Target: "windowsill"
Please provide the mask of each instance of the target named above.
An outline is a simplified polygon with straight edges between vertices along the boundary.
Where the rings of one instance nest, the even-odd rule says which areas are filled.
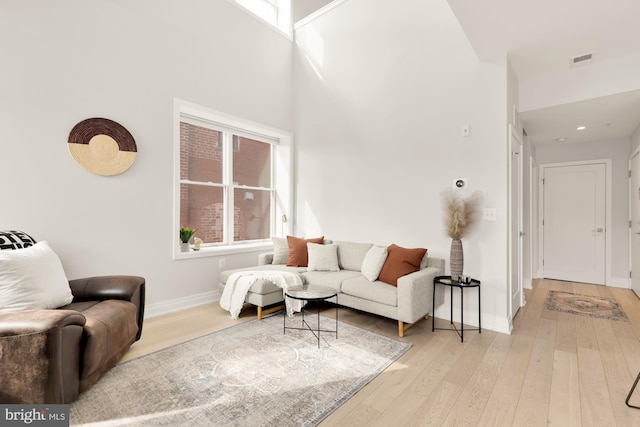
[[[192,250],[188,252],[181,252],[179,246],[174,247],[173,258],[174,260],[197,259],[197,258],[214,257],[236,254],[267,251],[273,249],[272,242],[267,242],[233,245],[214,247],[204,247],[197,251]]]

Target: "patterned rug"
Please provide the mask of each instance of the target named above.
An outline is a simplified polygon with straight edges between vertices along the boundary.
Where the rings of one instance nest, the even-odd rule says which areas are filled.
[[[280,314],[241,324],[117,365],[70,406],[71,425],[106,426],[315,426],[409,349],[411,345],[339,322],[337,340],[334,334],[322,333],[321,348],[311,331],[289,330],[283,335],[283,318]],[[335,329],[335,320],[321,316],[322,329]],[[295,317],[295,326],[300,326],[300,314]],[[304,316],[310,323],[317,316]]]
[[[565,312],[580,315],[601,318],[610,320],[628,322],[628,320],[622,308],[616,299],[598,296],[582,295],[567,292],[555,291],[549,291],[546,303],[546,308],[550,310]]]

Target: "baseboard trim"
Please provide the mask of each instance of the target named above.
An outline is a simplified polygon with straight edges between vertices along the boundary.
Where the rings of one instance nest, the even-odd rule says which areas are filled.
[[[482,328],[485,329],[500,333],[511,334],[511,326],[509,320],[506,318],[500,318],[493,315],[482,314],[481,321],[482,319]],[[474,327],[478,327],[478,316],[477,311],[472,312],[465,310],[464,312],[465,324]],[[435,317],[441,319],[449,320],[449,307],[444,307],[444,305],[436,310]],[[460,310],[454,307],[453,318],[455,323],[460,321]]]
[[[607,282],[607,286],[620,288],[629,289],[630,289],[630,285],[629,280],[628,278],[620,277],[610,277]]]
[[[179,311],[188,309],[207,304],[220,300],[220,291],[211,291],[207,292],[161,302],[149,304],[145,305],[145,318],[151,318]]]

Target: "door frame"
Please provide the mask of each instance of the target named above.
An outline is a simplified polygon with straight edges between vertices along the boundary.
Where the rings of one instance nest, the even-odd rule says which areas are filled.
[[[534,278],[538,278],[541,277],[541,273],[537,269],[537,244],[538,244],[536,231],[537,223],[536,219],[537,207],[537,199],[536,194],[538,190],[537,184],[538,178],[538,171],[537,164],[532,155],[529,158],[529,207],[528,211],[529,219],[529,231],[528,247],[529,269],[528,276],[524,278],[523,288],[532,289]]]
[[[632,153],[629,158],[628,171],[629,169],[628,192],[628,204],[629,210],[628,214],[629,218],[628,239],[628,245],[629,243],[628,252],[629,255],[628,260],[628,269],[630,273],[630,277],[628,279],[628,284],[627,286],[629,289],[633,289],[632,271],[633,265],[633,251],[632,253],[633,245],[632,240],[633,236],[632,219],[632,199],[634,196],[634,190],[632,187],[632,178],[631,174],[632,168],[632,162],[635,157],[640,155],[640,148],[636,148]],[[640,274],[638,271],[637,274]]]
[[[514,312],[513,301],[513,289],[515,285],[519,288],[520,296],[518,309],[525,306],[525,300],[523,286],[523,261],[522,227],[523,221],[523,165],[524,147],[522,135],[517,130],[511,123],[509,127],[508,150],[508,189],[507,193],[508,209],[508,269],[508,309],[509,331],[513,326],[513,318],[517,311]],[[517,203],[519,212],[515,214],[512,210],[513,203],[512,196],[513,184],[512,179],[514,144],[518,144],[517,158],[518,166],[518,198]],[[512,233],[514,221],[517,221],[519,234],[518,239],[518,255],[516,260],[513,259],[513,233]],[[517,283],[513,283],[513,275],[514,265],[518,272]]]
[[[544,271],[543,267],[544,253],[544,232],[542,223],[544,219],[544,183],[545,169],[549,168],[599,164],[605,164],[605,225],[606,229],[605,238],[605,282],[604,286],[610,286],[614,281],[612,274],[612,199],[612,159],[597,159],[591,160],[539,164],[538,186],[538,269],[542,276]]]

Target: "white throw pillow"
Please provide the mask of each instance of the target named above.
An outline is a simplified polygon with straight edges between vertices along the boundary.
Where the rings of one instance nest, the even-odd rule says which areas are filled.
[[[272,237],[273,247],[273,255],[272,264],[286,264],[289,257],[289,251],[288,242],[286,238]]]
[[[339,271],[340,269],[338,262],[337,247],[335,244],[330,244],[326,245],[313,243],[307,243],[308,257],[308,271]]]
[[[386,246],[376,246],[374,245],[367,253],[364,258],[362,263],[361,270],[362,273],[369,281],[373,281],[377,280],[385,262],[388,254]]]
[[[68,281],[59,258],[45,240],[30,247],[22,249],[0,251],[0,313],[23,310],[52,309],[71,303],[73,298]]]

